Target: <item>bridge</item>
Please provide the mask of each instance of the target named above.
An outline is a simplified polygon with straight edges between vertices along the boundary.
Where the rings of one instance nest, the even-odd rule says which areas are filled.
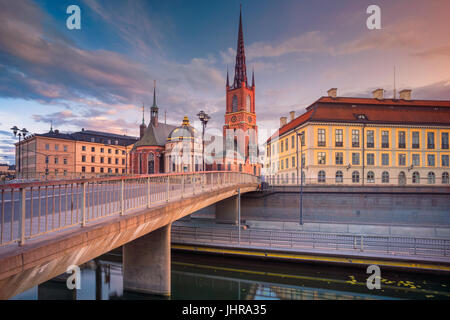
[[[170,232],[172,222],[206,207],[215,205],[216,220],[235,224],[238,218],[240,194],[257,190],[259,179],[255,176],[238,172],[217,171],[174,174],[128,176],[70,180],[36,182],[0,185],[0,299],[7,299],[66,272],[69,266],[80,265],[123,245],[124,290],[164,295],[170,295],[170,251],[171,239]]]

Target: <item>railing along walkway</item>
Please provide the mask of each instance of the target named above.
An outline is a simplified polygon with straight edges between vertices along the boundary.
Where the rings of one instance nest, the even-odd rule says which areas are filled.
[[[240,231],[236,228],[200,227],[180,226],[173,224],[171,237],[173,243],[179,243],[201,245],[224,245],[271,249],[296,249],[300,251],[304,249],[339,253],[344,252],[360,252],[384,255],[442,258],[450,262],[450,239],[443,239],[387,236],[339,234],[335,233],[320,233],[314,232],[249,229]]]
[[[212,171],[208,172],[132,176],[55,181],[36,182],[5,185],[0,185],[0,247],[17,242],[21,245],[28,239],[76,226],[83,226],[94,221],[112,216],[123,215],[136,210],[153,206],[214,190],[218,190],[231,186],[258,182],[258,177],[248,174],[237,172]]]

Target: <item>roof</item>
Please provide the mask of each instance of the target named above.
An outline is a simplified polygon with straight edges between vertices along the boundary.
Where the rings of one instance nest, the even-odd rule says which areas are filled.
[[[183,121],[182,125],[177,127],[171,131],[166,140],[171,142],[178,141],[189,140],[193,141],[196,137],[197,135],[197,131],[190,125],[188,117],[185,116],[183,120]]]
[[[173,129],[174,130],[176,126],[158,122],[160,123],[155,127],[151,122],[145,131],[143,136],[140,140],[135,143],[134,147],[149,146],[165,146],[167,138]]]
[[[421,125],[441,125],[450,126],[450,101],[440,100],[414,100],[392,99],[359,98],[345,97],[322,97],[306,108],[306,112],[277,130],[267,141],[267,143],[276,138],[307,122],[325,122],[381,124],[398,124]],[[365,120],[358,119],[358,115],[365,115]]]

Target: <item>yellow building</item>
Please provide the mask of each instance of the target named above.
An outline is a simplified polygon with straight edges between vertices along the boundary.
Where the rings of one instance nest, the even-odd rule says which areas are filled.
[[[296,118],[292,111],[289,123],[286,117],[280,118],[280,128],[266,143],[266,180],[276,184],[300,184],[300,164],[297,160],[301,153],[303,158],[303,184],[362,185],[420,185],[449,184],[449,169],[450,101],[424,100],[411,100],[411,90],[401,90],[399,99],[384,99],[382,89],[374,90],[372,98],[337,97],[337,89],[333,88],[328,91],[328,96],[322,97],[306,108],[306,112]],[[304,140],[302,145],[300,139]]]
[[[25,179],[42,179],[88,177],[100,175],[125,174],[129,172],[129,152],[138,138],[82,129],[84,130],[69,134],[61,133],[57,130],[42,134],[35,134],[16,144],[16,176]]]

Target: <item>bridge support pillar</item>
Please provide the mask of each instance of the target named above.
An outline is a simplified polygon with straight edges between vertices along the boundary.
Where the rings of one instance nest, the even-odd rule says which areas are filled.
[[[170,296],[171,292],[171,266],[170,262],[171,242],[170,236],[171,228],[171,224],[163,227],[124,245],[123,248],[123,286],[125,291],[129,291],[157,295]]]
[[[239,200],[238,196],[234,196],[216,203],[215,210],[216,222],[221,223],[236,224],[238,223],[239,205]]]

